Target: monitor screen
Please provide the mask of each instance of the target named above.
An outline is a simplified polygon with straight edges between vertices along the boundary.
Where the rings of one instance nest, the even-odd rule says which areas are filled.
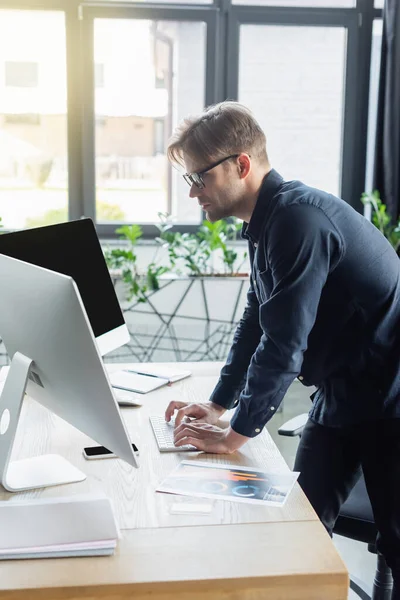
[[[9,233],[0,235],[0,253],[20,260],[64,274],[73,278],[79,290],[89,320],[100,351],[102,355],[121,346],[129,340],[129,335],[94,225],[91,219],[82,219],[64,223]]]

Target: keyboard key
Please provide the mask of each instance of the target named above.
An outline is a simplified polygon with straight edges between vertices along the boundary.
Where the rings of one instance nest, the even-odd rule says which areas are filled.
[[[150,420],[157,444],[160,452],[170,452],[193,451],[198,451],[198,449],[191,445],[188,445],[176,447],[174,444],[174,421],[167,423],[165,420],[164,416],[155,415],[150,417]]]

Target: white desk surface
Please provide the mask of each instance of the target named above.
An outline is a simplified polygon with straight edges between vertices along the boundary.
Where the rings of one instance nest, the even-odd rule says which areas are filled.
[[[122,537],[114,557],[9,561],[0,563],[0,600],[55,600],[147,598],[150,592],[152,600],[197,600],[201,598],[227,600],[295,599],[340,600],[347,598],[348,574],[329,537],[297,484],[283,508],[256,506],[219,500],[213,502],[212,514],[170,514],[171,505],[177,501],[177,496],[155,492],[158,483],[183,459],[262,467],[269,472],[288,468],[266,429],[234,455],[206,455],[202,453],[159,453],[149,422],[149,414],[163,414],[169,400],[206,401],[216,382],[222,364],[201,362],[170,365],[192,371],[192,377],[142,396],[143,406],[121,409],[132,440],[140,448],[140,469],[135,469],[118,459],[87,461],[82,457],[82,448],[94,442],[29,398],[25,401],[13,455],[15,459],[52,452],[62,455],[88,475],[84,482],[16,494],[0,491],[0,499],[12,501],[22,497],[51,497],[102,491],[113,500]]]

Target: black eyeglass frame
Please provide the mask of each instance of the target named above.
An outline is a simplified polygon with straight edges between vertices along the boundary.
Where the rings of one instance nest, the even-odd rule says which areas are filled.
[[[216,162],[204,169],[198,172],[190,173],[186,173],[182,175],[184,179],[189,186],[195,185],[200,189],[204,189],[205,185],[204,181],[202,177],[204,174],[218,166],[224,162],[232,158],[237,158],[241,154],[233,154],[235,155],[230,155]]]

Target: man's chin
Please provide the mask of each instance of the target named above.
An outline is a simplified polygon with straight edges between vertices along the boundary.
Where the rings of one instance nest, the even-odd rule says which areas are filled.
[[[209,222],[213,223],[223,218],[223,216],[219,214],[218,213],[218,212],[212,209],[210,210],[206,210],[206,218]]]

